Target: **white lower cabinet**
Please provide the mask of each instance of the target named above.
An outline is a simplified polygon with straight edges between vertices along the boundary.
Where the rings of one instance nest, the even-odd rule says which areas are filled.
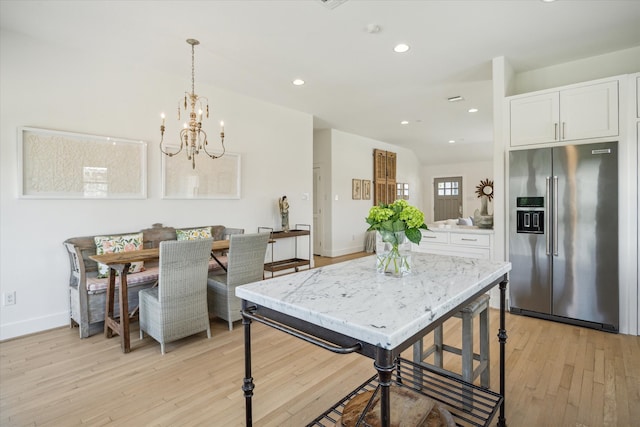
[[[492,259],[494,250],[493,237],[493,230],[452,228],[448,229],[435,228],[428,230],[422,230],[423,237],[419,245],[412,244],[412,250],[417,252],[456,256],[460,256],[481,259]]]

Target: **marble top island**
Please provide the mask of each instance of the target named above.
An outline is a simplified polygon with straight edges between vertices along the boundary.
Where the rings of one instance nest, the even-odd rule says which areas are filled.
[[[428,254],[412,253],[412,273],[402,278],[389,277],[377,273],[375,267],[375,255],[240,286],[235,290],[238,297],[270,309],[322,327],[384,349],[394,349],[478,293],[483,292],[511,269],[511,264],[507,262]]]

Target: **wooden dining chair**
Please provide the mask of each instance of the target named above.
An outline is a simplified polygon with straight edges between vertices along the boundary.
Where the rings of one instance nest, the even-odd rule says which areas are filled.
[[[206,295],[207,291],[207,279],[209,260],[213,239],[206,239],[175,241],[164,241],[160,243],[158,287],[139,291],[139,303],[140,339],[144,337],[145,332],[161,344],[161,353],[165,354],[165,344],[203,331],[207,331],[207,337],[211,337]]]
[[[220,317],[228,322],[229,330],[233,330],[233,322],[241,319],[241,300],[235,296],[235,288],[240,285],[262,280],[264,272],[264,262],[270,233],[254,233],[252,234],[232,234],[229,238],[230,242],[228,256],[227,272],[222,274],[211,273],[207,282],[209,313],[214,316]]]

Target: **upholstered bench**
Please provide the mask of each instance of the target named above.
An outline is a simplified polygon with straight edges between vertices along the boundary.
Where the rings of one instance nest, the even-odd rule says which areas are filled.
[[[81,339],[104,331],[104,323],[108,277],[100,277],[98,264],[88,257],[96,254],[96,236],[73,237],[64,241],[64,245],[68,252],[70,263],[69,295],[70,299],[70,323],[72,327],[78,326]],[[115,234],[108,234],[108,237],[129,236],[142,233],[142,248],[158,248],[161,241],[170,240],[176,240],[178,233],[195,229],[210,228],[212,237],[216,240],[222,240],[239,229],[229,229],[221,225],[192,227],[177,229],[156,224],[150,228],[139,232]],[[138,292],[155,284],[158,278],[158,261],[144,263],[143,271],[137,271],[127,275],[129,308],[138,306]],[[209,271],[222,269],[219,263],[212,259],[209,264]],[[215,256],[222,264],[226,266],[226,255]],[[115,315],[118,316],[118,292],[115,296]]]

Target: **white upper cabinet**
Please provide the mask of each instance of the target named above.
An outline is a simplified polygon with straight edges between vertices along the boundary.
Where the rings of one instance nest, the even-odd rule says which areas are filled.
[[[606,137],[618,135],[618,80],[601,83],[588,84],[552,92],[528,96],[518,97],[510,101],[511,146],[515,146]]]
[[[553,92],[525,97],[512,100],[510,105],[511,117],[511,145],[515,146],[558,141],[559,111],[559,92]]]
[[[618,135],[618,81],[597,84],[560,91],[560,140],[566,140],[584,139],[613,136]]]

